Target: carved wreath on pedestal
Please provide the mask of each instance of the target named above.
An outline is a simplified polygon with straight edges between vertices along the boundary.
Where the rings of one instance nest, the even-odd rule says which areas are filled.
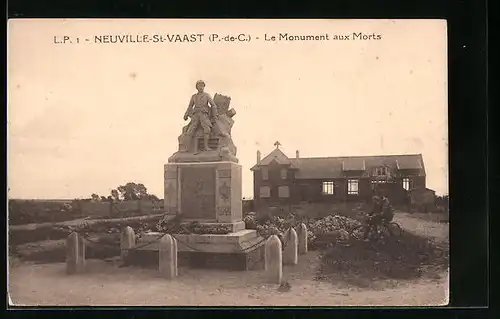
[[[217,210],[219,210],[219,215],[225,216],[229,216],[231,215],[231,211],[230,207],[221,207]]]
[[[224,201],[228,201],[230,198],[231,193],[231,189],[227,184],[225,181],[219,188],[219,193],[221,197]]]

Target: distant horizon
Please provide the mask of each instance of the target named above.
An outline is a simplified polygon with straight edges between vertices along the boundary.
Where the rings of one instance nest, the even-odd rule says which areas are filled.
[[[341,156],[329,156],[315,157],[317,156],[301,157],[299,158],[306,159],[304,158],[311,159],[337,158],[360,157],[373,157],[396,156],[403,156],[420,155],[423,157],[423,153],[406,153],[402,154],[402,153],[397,154],[394,153],[390,154],[371,154],[363,155]],[[89,193],[88,197],[84,196],[72,198],[19,198],[21,197],[13,198],[8,198],[14,200],[35,200],[58,201],[71,201],[81,199],[89,199],[91,195]],[[449,196],[448,192],[446,193],[438,193],[436,190],[436,196]],[[253,200],[254,196],[245,196],[241,199],[248,200]],[[267,152],[269,153],[262,154],[262,159],[270,153],[271,152]],[[110,196],[110,194],[106,195],[96,193],[97,195],[102,196]],[[160,200],[164,199],[156,194],[150,194],[157,196]],[[291,157],[286,154],[290,159],[295,159],[295,157]],[[116,188],[110,188],[110,193],[112,189],[117,189]],[[429,187],[425,187],[429,189],[435,190]],[[424,168],[425,166],[425,158],[424,160]],[[145,185],[146,189],[149,186]],[[129,181],[132,182],[138,182],[136,181]]]
[[[85,197],[87,198],[63,198],[59,199],[49,198],[7,198],[10,200],[22,200],[31,201],[29,200],[38,201],[70,201],[86,199],[90,199],[90,197]],[[253,200],[253,198],[250,198],[244,197],[241,199],[246,200]],[[162,201],[165,200],[162,198],[158,198]]]

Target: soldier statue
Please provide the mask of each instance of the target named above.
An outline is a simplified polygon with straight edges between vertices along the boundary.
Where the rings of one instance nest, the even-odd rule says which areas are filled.
[[[190,144],[194,140],[194,147],[195,153],[198,153],[198,140],[196,136],[196,131],[201,125],[204,135],[204,151],[210,151],[211,149],[208,144],[210,135],[212,128],[212,119],[216,120],[218,115],[217,110],[217,106],[209,94],[204,91],[205,85],[204,81],[201,80],[196,82],[196,88],[198,92],[192,95],[188,107],[184,116],[184,120],[186,121],[191,117],[191,122],[186,133],[188,142],[186,149],[189,149]]]

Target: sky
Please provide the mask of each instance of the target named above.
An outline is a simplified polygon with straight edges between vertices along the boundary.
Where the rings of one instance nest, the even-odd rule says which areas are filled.
[[[198,79],[206,81],[206,92],[229,95],[236,112],[232,135],[238,150],[237,156],[243,168],[243,196],[253,197],[251,168],[256,162],[257,149],[265,156],[274,149],[274,141],[280,141],[283,152],[292,158],[299,149],[301,157],[345,156],[422,153],[427,173],[427,186],[440,194],[448,194],[448,123],[446,22],[441,20],[138,20],[8,20],[8,198],[67,199],[88,197],[93,193],[109,196],[111,189],[130,181],[144,184],[151,193],[163,198],[163,166],[177,149],[179,134],[186,123],[182,118]],[[204,41],[192,43],[147,43],[99,44],[92,42],[95,35],[175,34],[204,33]],[[297,35],[350,33],[381,34],[381,40],[307,41],[264,41],[265,37],[286,33]],[[207,38],[212,33],[223,35],[243,33],[252,37],[249,42],[209,42]],[[55,44],[54,37],[61,39],[65,35],[85,43]]]

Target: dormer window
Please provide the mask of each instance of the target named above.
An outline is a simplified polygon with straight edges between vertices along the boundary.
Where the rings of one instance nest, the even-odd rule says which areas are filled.
[[[388,167],[377,167],[376,169],[375,167],[374,175],[377,176],[387,176],[388,174]]]

